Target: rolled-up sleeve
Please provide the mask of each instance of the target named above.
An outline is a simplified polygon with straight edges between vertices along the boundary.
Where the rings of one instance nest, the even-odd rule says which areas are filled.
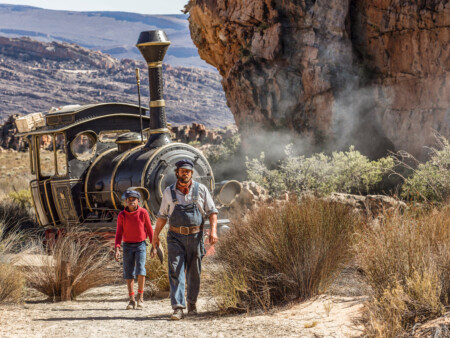
[[[163,194],[163,195],[159,211],[157,215],[157,219],[158,218],[168,219],[169,215],[170,201],[171,200],[170,191],[167,189],[166,189]]]
[[[204,189],[204,209],[206,216],[208,216],[214,213],[218,214],[218,211],[215,206],[213,199],[209,191],[205,186]]]

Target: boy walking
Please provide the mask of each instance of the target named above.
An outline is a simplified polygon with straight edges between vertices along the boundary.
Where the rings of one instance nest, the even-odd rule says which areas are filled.
[[[123,239],[123,277],[126,281],[129,295],[129,303],[125,309],[143,309],[143,295],[146,271],[145,267],[146,259],[146,245],[145,241],[147,236],[152,243],[153,235],[153,231],[148,213],[146,209],[139,206],[140,192],[133,190],[128,190],[125,192],[126,204],[126,208],[119,213],[117,221],[117,228],[115,240],[115,258],[118,262],[120,258],[120,247]],[[134,291],[134,280],[137,276],[138,282],[138,298],[136,303]]]

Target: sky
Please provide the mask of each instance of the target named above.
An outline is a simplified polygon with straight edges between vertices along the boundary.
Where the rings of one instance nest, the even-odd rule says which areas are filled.
[[[75,0],[16,0],[7,0],[0,3],[4,4],[25,5],[49,9],[76,11],[117,11],[130,12],[144,14],[181,14],[181,11],[189,0]]]

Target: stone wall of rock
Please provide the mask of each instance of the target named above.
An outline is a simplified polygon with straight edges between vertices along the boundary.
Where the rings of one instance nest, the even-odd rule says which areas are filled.
[[[9,116],[9,117],[3,125],[0,125],[0,151],[3,149],[10,149],[18,151],[26,149],[26,145],[23,141],[22,137],[17,136],[18,131],[16,126],[15,121],[21,115],[14,114]]]
[[[202,58],[219,70],[228,103],[243,137],[254,134],[256,129],[282,130],[303,136],[324,148],[344,148],[352,144],[371,157],[384,156],[387,150],[406,150],[421,158],[427,157],[423,146],[433,143],[433,129],[450,138],[450,2],[443,0],[385,0],[381,1],[369,0],[304,0],[294,1],[272,0],[191,0],[186,7],[189,17],[191,36]]]

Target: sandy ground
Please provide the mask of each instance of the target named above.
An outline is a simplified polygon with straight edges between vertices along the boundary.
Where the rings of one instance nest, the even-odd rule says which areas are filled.
[[[208,281],[203,282],[201,294],[198,303],[199,313],[198,317],[188,317],[181,321],[174,322],[169,320],[172,312],[169,299],[163,298],[146,300],[144,310],[124,310],[127,304],[126,288],[124,284],[106,286],[93,289],[78,297],[77,301],[58,303],[48,302],[45,296],[33,290],[29,290],[24,303],[19,305],[2,305],[0,309],[0,337],[119,337],[153,335],[169,337],[238,337],[288,336],[307,337],[352,337],[361,335],[362,327],[355,324],[363,302],[367,298],[361,295],[364,291],[362,286],[355,281],[353,272],[345,272],[328,293],[306,302],[294,304],[266,313],[260,313],[220,316],[213,299],[208,292]],[[208,264],[205,264],[205,275],[207,276]]]

